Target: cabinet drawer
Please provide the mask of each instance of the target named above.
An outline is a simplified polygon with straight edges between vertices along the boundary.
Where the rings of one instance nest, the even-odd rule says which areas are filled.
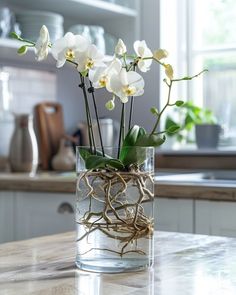
[[[75,199],[75,195],[71,194],[49,193],[24,192],[16,193],[16,239],[25,239],[44,235],[60,233],[63,232],[73,230],[75,229],[74,215]]]
[[[196,233],[200,234],[204,234],[221,236],[232,237],[236,237],[236,202],[228,202],[202,201],[196,201]]]
[[[0,194],[0,243],[9,242],[14,240],[14,192],[9,192],[1,191]]]
[[[194,211],[193,200],[176,199],[166,198],[155,198],[155,210],[154,214],[155,220],[155,230],[171,231],[176,232],[180,232],[193,233],[194,215]]]

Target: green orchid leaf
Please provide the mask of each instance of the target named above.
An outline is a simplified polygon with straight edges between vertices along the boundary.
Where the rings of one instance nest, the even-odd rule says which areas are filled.
[[[125,169],[124,168],[124,166],[120,160],[114,159],[109,159],[105,157],[94,155],[90,155],[85,161],[85,165],[87,169],[102,169],[107,167],[116,169],[121,170]]]
[[[81,148],[80,146],[79,151],[79,152],[84,161],[86,161],[86,160],[89,156],[94,155],[94,152],[91,152],[89,147],[85,147]],[[96,155],[99,156],[103,156],[103,155],[102,151],[101,151],[97,149],[96,151]],[[106,154],[105,153],[105,158],[112,159],[112,157],[111,157]]]
[[[85,162],[87,158],[92,155],[90,151],[89,152],[89,148],[79,148],[79,153],[81,157],[82,157]]]
[[[144,128],[140,127],[137,138],[137,140],[141,137],[145,135],[146,134],[146,130]],[[136,140],[136,142],[137,142],[137,141]]]
[[[144,136],[146,133],[145,129],[136,125],[134,125],[127,134],[127,135],[122,146],[119,158],[125,166],[130,166],[128,165],[139,163],[137,150],[136,145],[136,144],[140,137]]]
[[[125,155],[122,160],[123,165],[126,167],[128,167],[132,165],[141,164],[143,163],[146,157],[145,156],[146,154],[145,149],[144,147],[134,146],[132,147],[123,147],[122,150],[124,155]]]
[[[137,140],[139,134],[140,128],[138,125],[134,125],[129,131],[126,136],[123,143],[120,153],[119,158],[123,163],[126,163],[126,158],[130,156],[129,155],[131,148],[132,147],[134,146]]]
[[[126,136],[125,138],[122,146],[131,146],[135,145],[135,143],[137,139],[139,133],[140,127],[138,125],[134,125],[129,131]]]
[[[155,134],[146,134],[142,136],[137,140],[136,146],[151,147],[157,147],[161,145],[165,142],[166,138],[165,136],[161,137],[159,135]]]
[[[131,147],[123,147],[123,152],[124,152],[126,156],[125,157],[122,161],[125,166],[128,167],[131,165],[135,165],[136,164],[140,165],[141,164],[145,161],[146,157],[146,148],[149,147],[155,147],[159,146],[165,142],[165,136],[161,137],[159,135],[155,134],[146,134],[146,133],[140,135],[137,140],[135,146]]]

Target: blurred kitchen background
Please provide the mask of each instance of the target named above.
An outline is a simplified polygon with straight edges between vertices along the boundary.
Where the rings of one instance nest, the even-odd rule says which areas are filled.
[[[59,70],[55,66],[55,60],[50,56],[46,62],[39,63],[35,61],[34,52],[29,52],[24,56],[19,57],[16,53],[19,43],[9,38],[10,32],[14,30],[26,38],[36,40],[38,36],[38,32],[42,24],[48,25],[51,41],[63,36],[68,31],[84,35],[91,39],[108,58],[114,54],[114,48],[120,36],[132,51],[132,43],[138,39],[145,39],[151,48],[158,48],[159,39],[156,31],[159,7],[158,1],[150,1],[145,2],[139,1],[78,1],[78,3],[61,1],[58,3],[43,1],[37,4],[30,1],[7,1],[1,1],[0,20],[0,49],[1,89],[1,112],[5,113],[0,124],[6,128],[6,120],[14,119],[10,114],[34,113],[34,109],[37,104],[44,102],[59,103],[62,107],[62,117],[65,133],[72,135],[81,135],[80,144],[87,144],[86,138],[83,143],[82,137],[87,131],[82,129],[85,118],[84,105],[81,91],[78,87],[78,75],[71,67],[66,66]],[[146,96],[152,98],[144,104],[148,104],[144,114],[142,106],[145,98],[138,99],[136,103],[134,119],[148,127],[151,119],[148,107],[158,103],[158,87],[156,81],[159,81],[157,67],[147,74]],[[109,94],[99,90],[97,97],[99,109],[99,117],[104,118],[103,131],[106,136],[108,145],[116,144],[117,124],[119,120],[119,107],[113,112],[105,111],[105,102],[110,99]],[[9,140],[12,127],[9,122],[8,126],[6,140]],[[39,151],[41,154],[45,151]],[[6,149],[3,153],[7,153]]]
[[[59,183],[54,176],[49,179],[47,174],[42,180],[35,178],[28,179],[21,175],[10,176],[4,172],[26,172],[30,169],[34,172],[48,171],[73,172],[75,163],[71,136],[75,137],[78,144],[87,144],[86,133],[84,104],[77,73],[68,64],[60,69],[56,68],[54,60],[50,54],[46,61],[36,62],[33,50],[29,50],[26,55],[20,56],[16,53],[21,43],[10,38],[10,32],[14,31],[26,38],[36,40],[40,28],[44,23],[48,27],[52,41],[63,36],[67,31],[88,36],[107,56],[107,60],[111,57],[118,38],[122,38],[131,53],[133,42],[137,40],[145,40],[151,49],[165,48],[170,54],[168,61],[173,65],[176,77],[195,74],[206,68],[209,71],[192,81],[177,83],[172,94],[173,102],[177,100],[189,101],[197,106],[210,109],[213,113],[219,128],[219,141],[212,145],[207,143],[202,149],[196,143],[194,128],[180,140],[175,136],[168,136],[166,144],[157,150],[157,168],[166,172],[186,169],[190,171],[212,169],[231,169],[234,173],[236,166],[235,148],[236,144],[236,66],[236,20],[235,16],[236,4],[235,0],[52,0],[0,0],[0,169],[2,173],[0,177],[0,232],[3,238],[0,242],[62,231],[72,228],[74,178],[59,177]],[[149,130],[155,120],[149,110],[153,106],[162,107],[166,100],[166,89],[163,80],[164,76],[154,64],[149,72],[144,74],[145,84],[145,95],[135,98],[134,116],[133,121]],[[172,204],[167,197],[174,197],[173,191],[165,194],[163,190],[160,212],[166,212],[163,217],[176,215],[176,219],[164,222],[160,229],[192,232],[196,232],[195,194],[193,199],[189,190],[189,200]],[[99,117],[102,118],[102,131],[107,145],[115,145],[117,141],[117,126],[119,122],[120,108],[118,104],[114,111],[105,110],[105,103],[111,98],[107,92],[99,90],[97,96]],[[18,135],[12,141],[13,131],[21,128],[25,124],[29,127],[25,142],[32,141],[32,133],[37,137],[37,143],[33,138],[35,159],[25,146],[21,151],[26,157],[31,155],[32,167],[9,167],[9,155],[17,157],[20,149]],[[168,114],[176,121],[184,122],[185,117],[171,110]],[[188,212],[187,222],[182,220],[183,212]],[[229,178],[235,183],[236,176],[231,173]],[[10,211],[19,222],[12,221]],[[187,118],[194,124],[191,113]],[[160,128],[165,128],[165,117]],[[235,236],[236,229],[229,231]],[[227,201],[235,197],[234,192]],[[9,228],[5,227],[7,217]],[[15,116],[19,119],[16,127]],[[233,223],[231,218],[229,224]]]
[[[235,21],[231,1],[217,1],[217,5],[210,1],[156,1],[150,0],[146,1],[132,0],[97,1],[72,3],[66,4],[62,1],[56,4],[43,1],[38,4],[25,0],[17,1],[1,1],[0,14],[0,38],[1,53],[0,57],[1,75],[1,110],[8,110],[17,114],[24,113],[32,113],[35,105],[41,102],[57,102],[62,105],[64,125],[67,133],[72,135],[78,129],[79,123],[84,122],[85,116],[81,92],[78,88],[78,78],[76,73],[67,66],[60,70],[56,69],[54,60],[50,57],[46,62],[40,63],[35,62],[32,51],[23,57],[17,56],[16,50],[19,44],[9,38],[10,31],[15,31],[30,39],[36,39],[38,30],[44,22],[48,27],[52,41],[62,36],[68,31],[84,35],[91,39],[99,48],[103,52],[109,56],[113,55],[113,49],[120,36],[132,51],[133,41],[137,39],[145,39],[150,49],[165,48],[171,53],[169,59],[173,65],[177,77],[187,74],[191,75],[207,68],[209,72],[189,83],[178,83],[172,97],[173,101],[178,99],[193,101],[196,105],[206,107],[212,110],[221,128],[219,147],[229,147],[234,146],[236,141],[235,94],[234,45],[235,41],[234,26]],[[134,121],[148,129],[154,122],[149,110],[152,105],[163,106],[166,98],[165,88],[157,66],[153,66],[150,72],[145,75],[145,95],[136,99],[135,104]],[[108,93],[99,90],[98,96],[100,117],[110,118],[119,122],[119,106],[112,112],[107,111],[104,107],[105,102],[110,98]],[[193,143],[184,141],[179,143],[175,137],[170,137],[163,149],[182,148],[197,148]],[[194,133],[190,138],[194,143]]]

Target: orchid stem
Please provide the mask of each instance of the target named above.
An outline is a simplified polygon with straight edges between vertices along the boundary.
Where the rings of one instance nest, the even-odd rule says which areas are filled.
[[[89,91],[92,95],[93,103],[95,112],[96,120],[98,128],[99,137],[101,145],[102,153],[103,157],[105,157],[105,155],[103,143],[101,131],[100,124],[99,120],[97,107],[94,93],[94,89],[91,81],[88,82],[90,82],[90,86]]]
[[[90,146],[90,150],[92,153],[92,146],[94,149],[95,155],[96,153],[96,147],[94,137],[92,123],[90,111],[89,106],[87,94],[86,92],[85,81],[84,77],[80,74],[81,82],[80,87],[82,88],[84,97],[86,113],[88,129],[89,142]]]
[[[133,110],[134,98],[132,95],[131,99],[130,112],[129,117],[129,121],[128,130],[130,130],[132,121]]]
[[[132,122],[133,109],[134,105],[134,96],[132,96],[131,99],[130,111],[129,116],[129,121],[128,130],[130,130]],[[134,63],[133,68],[134,72],[136,70],[136,66]]]
[[[122,103],[122,109],[121,113],[120,128],[119,136],[118,151],[117,157],[119,160],[120,152],[121,142],[125,141],[124,140],[124,136],[125,122],[125,105],[126,104]]]
[[[153,133],[156,131],[156,127],[157,128],[160,121],[162,115],[165,110],[170,104],[171,91],[172,87],[172,80],[170,80],[170,84],[167,84],[169,88],[168,93],[168,97],[167,101],[165,105],[161,111],[158,115],[157,120],[155,124],[151,133],[151,134],[155,134]]]

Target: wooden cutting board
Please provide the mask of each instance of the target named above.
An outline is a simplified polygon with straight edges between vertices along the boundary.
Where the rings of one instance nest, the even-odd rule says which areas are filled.
[[[35,108],[36,128],[38,136],[39,146],[39,151],[41,163],[42,170],[51,170],[51,161],[53,156],[57,153],[59,148],[60,140],[64,135],[63,110],[61,104],[53,102],[46,102],[36,105]]]

